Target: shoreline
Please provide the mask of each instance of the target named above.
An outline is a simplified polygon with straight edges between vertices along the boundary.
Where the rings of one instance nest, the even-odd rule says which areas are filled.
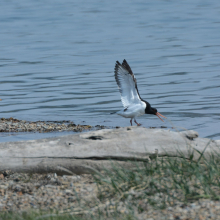
[[[55,132],[70,131],[77,132],[88,131],[106,129],[117,129],[121,127],[119,126],[113,126],[97,125],[93,126],[89,125],[84,125],[76,124],[72,121],[68,120],[56,121],[35,121],[21,120],[11,117],[9,118],[0,118],[0,132],[6,132],[4,133],[11,132],[33,132],[44,133]],[[151,129],[159,128],[164,129],[169,128],[165,126],[161,126],[159,127],[148,127]]]
[[[36,132],[41,133],[58,132],[69,131],[78,132],[94,130],[98,130],[108,128],[110,128],[109,126],[97,125],[96,126],[86,125],[75,124],[75,123],[69,120],[67,122],[66,120],[60,121],[29,121],[16,119],[11,117],[12,118],[1,118],[0,121],[0,132]],[[119,128],[119,126],[118,126],[114,127]]]

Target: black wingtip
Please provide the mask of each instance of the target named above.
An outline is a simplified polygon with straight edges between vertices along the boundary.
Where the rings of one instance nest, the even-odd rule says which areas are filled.
[[[115,72],[119,69],[118,68],[120,65],[119,61],[116,61],[115,68],[114,67],[115,73],[117,73]]]
[[[123,63],[127,63],[126,58],[125,60],[124,58]]]
[[[120,67],[121,63],[118,61],[116,61],[116,66],[119,65]]]
[[[118,70],[120,66],[121,67],[128,71],[129,73],[129,74],[133,75],[133,73],[129,65],[126,60],[125,58],[122,63],[122,64],[118,61],[116,61],[115,68],[115,74]]]
[[[114,71],[115,69],[115,74],[116,74],[120,66],[122,66],[120,62],[118,61],[116,61],[115,67]]]
[[[129,66],[126,60],[124,59],[122,63],[122,66],[126,67]]]
[[[133,73],[129,65],[125,59],[124,59],[122,64],[123,68],[125,68],[129,73],[129,74],[133,75]]]

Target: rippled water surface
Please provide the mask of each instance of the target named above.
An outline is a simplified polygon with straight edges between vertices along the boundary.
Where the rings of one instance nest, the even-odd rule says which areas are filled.
[[[159,112],[168,117],[174,125],[197,130],[202,137],[220,138],[220,1],[216,0],[210,1],[176,1],[172,0],[168,1],[101,1],[95,0],[91,1],[47,0],[42,1],[24,0],[16,1],[1,0],[0,8],[0,96],[2,100],[0,104],[0,117],[12,117],[28,120],[71,120],[75,122],[93,125],[128,126],[130,120],[109,113],[122,108],[120,97],[114,78],[114,70],[115,60],[127,60],[136,76],[141,97],[150,102],[152,106],[157,108]],[[162,123],[156,116],[144,115],[136,120],[146,127],[173,126],[168,122]],[[11,141],[39,137],[39,134],[23,134],[19,135],[0,134],[1,141]]]

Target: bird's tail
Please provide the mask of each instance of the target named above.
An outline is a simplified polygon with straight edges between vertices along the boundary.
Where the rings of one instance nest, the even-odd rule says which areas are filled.
[[[116,114],[118,112],[111,112],[113,113],[109,113],[112,114]]]

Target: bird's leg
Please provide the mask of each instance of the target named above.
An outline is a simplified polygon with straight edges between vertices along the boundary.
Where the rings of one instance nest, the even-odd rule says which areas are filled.
[[[130,121],[132,127],[132,118]]]
[[[134,119],[134,121],[137,125],[138,126],[142,125],[139,123]]]

